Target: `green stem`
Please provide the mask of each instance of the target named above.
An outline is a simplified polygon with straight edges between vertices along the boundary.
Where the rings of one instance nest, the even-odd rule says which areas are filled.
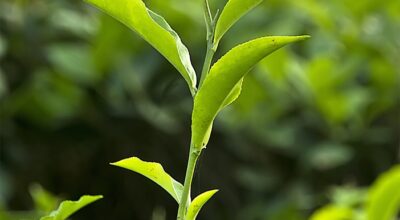
[[[198,157],[200,156],[201,150],[195,149],[193,145],[191,143],[190,148],[189,157],[187,167],[184,184],[184,187],[179,205],[177,217],[177,220],[185,220],[187,208],[189,202],[190,192],[192,182],[196,164]],[[199,88],[203,82],[209,70],[213,56],[215,52],[212,48],[213,47],[212,43],[208,43],[213,41],[208,40],[206,57],[204,62],[203,67]],[[210,40],[213,37],[209,37]]]
[[[201,75],[200,83],[199,84],[199,88],[200,88],[204,81],[210,69],[211,64],[213,57],[215,53],[215,50],[213,49],[212,36],[210,41],[209,39],[207,45],[207,50],[205,59],[202,70]]]
[[[208,1],[209,0],[204,0],[203,3],[204,15],[206,24],[207,32],[207,38],[206,36],[207,42],[207,49],[201,74],[201,76],[198,88],[200,89],[200,88],[208,73],[209,72],[212,60],[215,53],[215,50],[213,42],[214,38],[215,26],[215,21],[217,17],[218,13],[218,11],[214,19],[212,15]]]
[[[188,205],[190,202],[190,195],[191,187],[196,165],[198,159],[201,153],[201,150],[195,148],[193,144],[191,144],[190,147],[189,157],[186,172],[183,191],[179,205],[177,216],[177,220],[185,220],[188,207]],[[215,17],[213,20],[208,1],[209,0],[204,0],[204,14],[206,23],[207,31],[207,50],[202,70],[200,82],[198,86],[199,90],[208,73],[209,72],[212,60],[215,53],[215,49],[213,43],[214,34],[215,26]]]
[[[187,208],[189,201],[190,194],[192,182],[197,161],[199,156],[200,156],[201,151],[199,150],[194,149],[193,145],[191,145],[190,150],[189,156],[186,173],[184,185],[184,187],[178,210],[177,219],[178,220],[185,220],[186,216]]]

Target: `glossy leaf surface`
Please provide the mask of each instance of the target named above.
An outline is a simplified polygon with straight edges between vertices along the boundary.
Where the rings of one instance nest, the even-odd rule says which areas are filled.
[[[201,209],[204,205],[214,194],[218,192],[218,190],[211,190],[201,194],[194,199],[190,205],[188,209],[186,220],[195,220],[197,216]]]
[[[52,212],[47,216],[41,218],[41,220],[64,220],[82,208],[104,197],[100,195],[95,196],[87,195],[81,197],[78,201],[66,201],[62,202],[57,210]]]
[[[262,2],[264,0],[229,0],[223,10],[217,22],[216,28],[215,30],[214,43],[215,47],[217,47],[220,40],[223,36],[239,19],[253,8]]]
[[[137,33],[157,50],[179,71],[186,81],[189,86],[191,93],[194,94],[196,90],[196,75],[191,63],[189,53],[187,49],[183,44],[177,33],[173,30],[163,17],[147,9],[144,3],[140,0],[85,0],[113,17]]]
[[[192,140],[195,148],[200,149],[205,147],[208,141],[209,134],[214,119],[220,110],[228,101],[226,101],[235,87],[244,76],[250,70],[261,60],[276,50],[290,43],[296,42],[308,38],[308,36],[277,36],[275,37],[265,37],[253,40],[240,45],[234,48],[226,54],[212,66],[211,70],[197,94],[194,101],[194,107],[192,117]]]
[[[165,172],[161,164],[152,162],[146,162],[136,157],[131,157],[111,164],[113,165],[127,169],[133,171],[142,175],[148,178],[166,190],[179,204],[181,197],[183,189],[182,184],[173,179],[169,174]]]

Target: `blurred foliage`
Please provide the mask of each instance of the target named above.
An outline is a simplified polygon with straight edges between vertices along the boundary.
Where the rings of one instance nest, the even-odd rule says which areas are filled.
[[[199,219],[238,219],[301,220],[329,201],[327,194],[333,185],[348,185],[367,186],[382,172],[395,164],[399,157],[400,109],[400,0],[385,0],[347,1],[341,0],[321,1],[267,0],[230,30],[220,44],[219,57],[236,44],[259,36],[310,34],[312,39],[276,53],[261,63],[245,79],[242,94],[234,105],[226,109],[217,120],[205,157],[201,159],[193,189],[195,194],[210,188],[224,188],[208,205],[208,211],[200,214]],[[18,211],[31,210],[34,206],[26,189],[33,182],[38,182],[51,191],[69,198],[77,197],[83,193],[104,194],[106,199],[76,215],[75,219],[153,219],[174,219],[176,207],[169,197],[142,178],[108,166],[108,162],[135,155],[149,161],[159,161],[180,181],[183,177],[189,141],[190,94],[172,66],[155,51],[129,30],[81,1],[17,0],[1,0],[0,8],[0,207]],[[200,1],[166,0],[147,0],[147,5],[167,19],[191,51],[193,66],[199,71],[205,50],[205,30]],[[341,194],[348,199],[348,203],[357,202],[358,191]],[[212,9],[221,8],[226,1],[212,0]]]
[[[30,195],[33,201],[34,209],[27,211],[7,211],[0,207],[0,215],[1,219],[6,220],[31,220],[38,219],[45,214],[50,212],[55,209],[56,209],[60,202],[59,198],[47,191],[37,184],[33,184],[30,188]]]
[[[400,209],[400,191],[398,186],[400,185],[400,166],[397,165],[379,176],[372,186],[367,190],[351,187],[343,187],[334,189],[331,197],[332,203],[323,207],[312,215],[311,220],[374,220],[378,219],[383,220],[390,220],[395,219]]]
[[[30,192],[34,205],[34,209],[29,211],[10,211],[4,210],[0,206],[0,216],[2,220],[36,220],[40,218],[42,220],[62,220],[67,219],[71,215],[93,202],[102,198],[102,195],[95,196],[91,196],[87,195],[83,196],[77,201],[71,201],[69,200],[61,202],[59,198],[47,191],[37,184],[33,184],[31,187]]]

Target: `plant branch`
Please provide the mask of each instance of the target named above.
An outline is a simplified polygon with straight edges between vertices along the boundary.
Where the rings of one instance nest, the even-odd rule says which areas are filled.
[[[185,220],[188,207],[190,203],[190,195],[191,187],[196,165],[198,159],[201,153],[201,150],[195,148],[193,144],[191,144],[190,147],[189,157],[185,177],[184,186],[181,198],[179,205],[177,216],[177,220]],[[207,50],[202,70],[201,77],[199,85],[199,89],[206,77],[210,69],[211,63],[216,50],[214,47],[213,42],[215,27],[215,22],[218,16],[218,11],[214,18],[213,17],[209,5],[208,0],[204,0],[203,4],[204,11],[204,15],[206,24],[207,32]]]
[[[203,66],[201,74],[200,82],[198,87],[200,90],[200,88],[204,81],[210,69],[212,60],[215,53],[215,49],[214,51],[213,46],[212,39],[210,43],[210,41],[208,41],[207,46],[207,50]]]
[[[180,202],[177,216],[177,220],[185,220],[187,209],[188,204],[190,199],[190,194],[192,182],[196,165],[198,158],[200,155],[201,151],[194,149],[193,145],[191,144],[188,163],[185,177],[184,186],[181,199]]]
[[[200,88],[208,73],[210,69],[211,63],[216,50],[214,46],[213,41],[215,29],[215,23],[218,17],[219,10],[213,18],[209,5],[208,0],[204,0],[204,15],[206,24],[207,32],[207,49],[205,58],[204,63],[202,69],[201,76],[198,88],[200,89]]]

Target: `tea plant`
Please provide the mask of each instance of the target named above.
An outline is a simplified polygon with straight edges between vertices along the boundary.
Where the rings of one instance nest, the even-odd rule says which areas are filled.
[[[177,216],[178,220],[194,220],[203,206],[218,190],[211,190],[198,195],[192,202],[190,194],[190,190],[197,160],[202,152],[206,148],[212,129],[213,121],[221,110],[236,100],[240,94],[243,80],[246,74],[261,60],[273,52],[288,44],[307,39],[309,36],[283,36],[263,37],[244,43],[233,48],[216,62],[212,64],[214,55],[223,36],[243,15],[262,2],[262,0],[229,0],[221,13],[211,13],[208,1],[203,0],[203,6],[207,32],[206,38],[207,42],[207,49],[199,83],[197,83],[197,77],[191,62],[189,53],[179,36],[171,27],[164,18],[146,7],[142,0],[85,0],[121,22],[134,31],[163,55],[179,72],[187,83],[191,94],[194,100],[191,129],[192,131],[186,175],[183,185],[166,173],[161,165],[157,163],[143,161],[136,157],[128,158],[112,164],[139,173],[153,181],[162,187],[176,200],[179,205]]]

